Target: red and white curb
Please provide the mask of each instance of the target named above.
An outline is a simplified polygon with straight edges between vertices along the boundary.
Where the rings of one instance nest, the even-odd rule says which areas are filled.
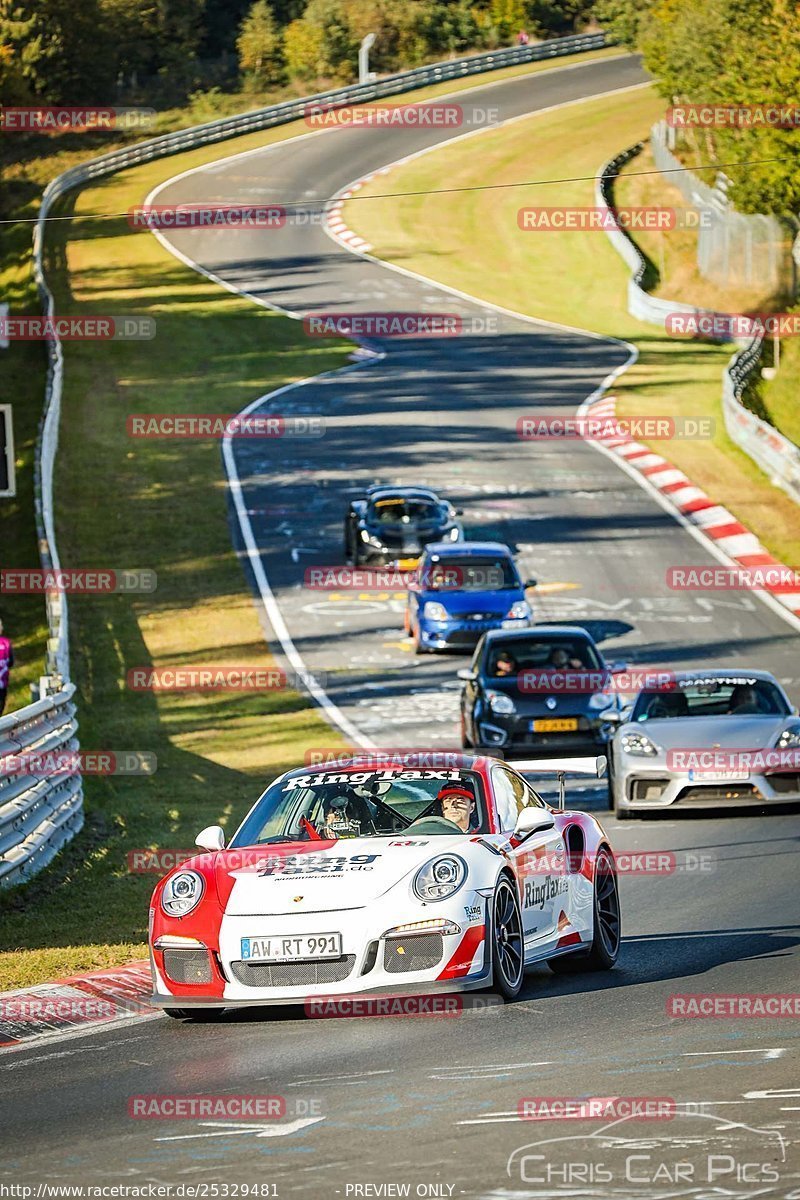
[[[336,241],[346,247],[366,252],[373,249],[372,245],[349,228],[342,218],[342,212],[345,202],[352,197],[354,193],[377,176],[382,176],[388,174],[390,168],[386,167],[370,174],[349,185],[346,190],[336,196],[326,214],[326,229]]]
[[[0,993],[0,1048],[12,1047],[38,1037],[107,1025],[134,1017],[153,1016],[156,1011],[147,1003],[152,990],[149,961],[143,960],[121,967],[104,969],[23,989]]]
[[[736,565],[743,568],[770,568],[790,579],[795,573],[770,554],[755,535],[743,525],[725,508],[718,504],[664,457],[630,436],[619,432],[599,436],[592,439],[625,462],[627,466],[637,472],[705,538],[712,542]],[[797,585],[788,583],[783,586],[764,586],[762,590],[795,616],[800,618],[800,590]],[[582,414],[614,424],[616,412],[616,397],[604,396],[583,409]]]

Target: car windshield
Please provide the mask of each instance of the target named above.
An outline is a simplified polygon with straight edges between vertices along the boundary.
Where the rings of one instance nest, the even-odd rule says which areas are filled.
[[[435,769],[386,768],[360,771],[312,770],[307,773],[280,781],[268,789],[229,844],[234,848],[280,842],[377,836],[392,836],[402,833],[424,836],[487,832],[486,808],[479,777],[473,772],[459,768]],[[468,829],[443,816],[443,811],[456,815],[459,801],[468,815]]]
[[[521,584],[513,563],[510,559],[503,557],[461,557],[448,555],[445,559],[432,559],[423,567],[422,576],[425,588],[432,591],[480,592],[519,588]]]
[[[644,721],[652,719],[754,715],[772,716],[788,714],[790,710],[777,687],[771,682],[744,676],[726,678],[699,678],[677,680],[674,687],[659,691],[643,691],[637,697],[631,717],[632,721]]]
[[[491,641],[484,658],[484,670],[489,676],[496,677],[515,675],[527,670],[547,671],[582,670],[600,670],[603,664],[595,647],[584,638],[532,636],[528,637]]]
[[[395,497],[376,500],[370,505],[369,519],[383,526],[410,524],[439,523],[444,519],[444,512],[442,506],[429,499],[421,498]]]

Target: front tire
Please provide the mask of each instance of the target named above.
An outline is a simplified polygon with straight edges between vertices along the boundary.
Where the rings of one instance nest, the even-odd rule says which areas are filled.
[[[501,876],[496,886],[492,903],[491,944],[493,986],[507,1001],[517,998],[522,986],[524,973],[524,947],[521,915],[517,893],[507,876]]]
[[[548,965],[555,974],[568,974],[590,971],[608,970],[614,966],[618,956],[621,938],[621,926],[618,881],[612,855],[606,846],[598,851],[595,874],[593,904],[594,912],[594,930],[592,944],[588,951],[572,953],[549,960]]]

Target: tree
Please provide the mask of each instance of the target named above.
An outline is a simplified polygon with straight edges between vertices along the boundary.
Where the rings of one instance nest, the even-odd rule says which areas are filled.
[[[98,0],[75,3],[71,0],[0,0],[0,42],[5,47],[4,56],[17,87],[23,85],[33,99],[58,104],[109,103],[113,95],[114,59],[102,19]]]
[[[342,0],[311,0],[301,18],[290,23],[286,30],[284,46],[287,65],[290,75],[300,80],[329,79],[337,83],[346,83],[355,79],[358,49],[349,24]]]
[[[251,77],[256,85],[263,86],[279,82],[283,74],[283,59],[282,40],[268,0],[256,0],[243,22],[237,41],[240,70]]]
[[[617,42],[634,50],[638,48],[638,35],[640,22],[646,15],[654,0],[597,0],[594,6],[593,15],[606,33]]]

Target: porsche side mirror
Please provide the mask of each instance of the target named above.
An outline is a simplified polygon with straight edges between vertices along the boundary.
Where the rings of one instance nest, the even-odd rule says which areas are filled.
[[[518,816],[514,831],[514,835],[517,840],[530,836],[535,833],[549,830],[555,827],[555,820],[553,814],[534,805],[530,805],[522,809]]]
[[[535,588],[538,584],[538,580],[535,578],[529,578],[524,585],[525,588]]]
[[[464,510],[461,508],[457,508],[453,511],[455,511],[455,515],[460,517],[464,515]]]
[[[476,677],[475,672],[470,668],[462,668],[457,671],[457,678],[458,678],[466,682],[472,682]]]
[[[221,826],[217,825],[213,825],[203,829],[197,836],[195,840],[195,844],[202,849],[213,852],[225,849],[225,835]]]
[[[607,724],[619,724],[623,723],[623,719],[621,711],[618,709],[610,708],[600,712],[600,719]]]

